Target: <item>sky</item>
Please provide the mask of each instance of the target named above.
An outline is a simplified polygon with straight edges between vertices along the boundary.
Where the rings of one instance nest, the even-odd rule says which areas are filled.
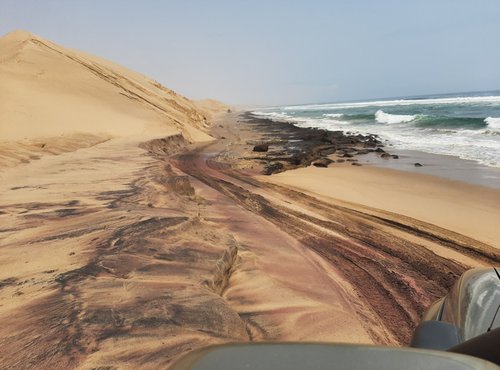
[[[23,29],[62,45],[103,57],[149,76],[191,99],[214,98],[230,104],[249,105],[272,105],[329,102],[456,92],[500,90],[500,0],[494,0],[347,0],[343,1],[313,0],[296,1],[274,0],[198,0],[171,1],[117,0],[0,0],[0,35],[16,29]]]

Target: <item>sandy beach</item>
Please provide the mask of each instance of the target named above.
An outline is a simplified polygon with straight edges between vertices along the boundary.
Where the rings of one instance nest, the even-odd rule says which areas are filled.
[[[347,206],[360,206],[378,211],[386,211],[419,220],[472,238],[500,249],[500,230],[495,226],[500,224],[500,190],[426,175],[410,173],[373,166],[355,167],[343,164],[325,169],[312,166],[305,168],[284,172],[270,177],[259,177],[264,181],[287,186],[303,192],[339,203],[345,202]]]
[[[384,149],[374,136],[324,132],[254,117],[247,112],[227,112],[231,107],[212,100],[193,102],[145,76],[87,54],[67,49],[28,33],[17,32],[0,39],[0,124],[0,347],[0,368],[160,368],[193,349],[217,343],[256,341],[289,341],[371,343],[395,346],[407,345],[413,330],[427,307],[446,292],[466,268],[500,263],[500,189],[426,175],[360,164],[365,155],[377,155]],[[316,166],[328,160],[325,168]],[[255,145],[266,146],[255,152]]]

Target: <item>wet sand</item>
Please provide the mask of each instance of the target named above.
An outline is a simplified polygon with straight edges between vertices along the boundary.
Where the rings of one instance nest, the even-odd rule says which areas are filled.
[[[451,156],[433,154],[415,151],[388,149],[394,154],[398,155],[398,160],[390,160],[382,159],[374,155],[368,155],[364,158],[360,158],[360,163],[377,167],[386,168],[418,174],[423,174],[469,184],[492,188],[500,189],[500,168],[488,167],[470,160],[466,160]],[[421,163],[422,167],[416,167],[414,163]]]
[[[211,344],[237,341],[288,340],[368,343],[405,345],[425,308],[444,293],[467,267],[499,263],[498,245],[424,217],[356,199],[337,197],[343,184],[327,185],[334,182],[335,170],[344,171],[345,184],[387,191],[384,184],[375,182],[379,170],[337,163],[325,168],[300,168],[331,152],[316,132],[299,139],[297,130],[285,131],[264,121],[253,121],[246,116],[231,114],[219,119],[212,127],[213,142],[188,146],[182,137],[114,139],[83,149],[31,161],[3,172],[0,188],[0,265],[0,346],[0,362],[4,367],[75,368],[109,367],[128,368],[163,368],[187,351]],[[283,162],[278,175],[262,176],[272,162]],[[270,142],[270,152],[253,153],[255,143]],[[314,188],[316,171],[327,192]],[[292,178],[297,171],[305,171],[299,184]],[[423,177],[413,177],[411,183],[428,184]],[[293,161],[283,143],[292,143]],[[338,137],[344,143],[352,138]]]

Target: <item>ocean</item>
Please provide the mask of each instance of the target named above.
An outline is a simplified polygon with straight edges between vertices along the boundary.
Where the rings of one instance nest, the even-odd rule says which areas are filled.
[[[262,108],[252,111],[255,115],[272,119],[291,122],[298,126],[320,128],[333,131],[340,130],[349,132],[367,134],[376,134],[384,141],[386,146],[402,150],[412,150],[428,153],[453,156],[474,161],[486,166],[500,168],[500,90],[478,93],[435,95],[366,101],[285,106]]]

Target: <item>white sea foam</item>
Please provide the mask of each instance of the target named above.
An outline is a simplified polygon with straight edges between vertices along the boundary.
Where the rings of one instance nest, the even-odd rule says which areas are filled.
[[[496,104],[500,104],[500,96],[476,96],[474,97],[464,97],[442,98],[418,99],[409,99],[387,100],[346,103],[320,104],[292,106],[281,107],[280,109],[296,111],[294,110],[309,111],[331,109],[354,108],[360,107],[381,106],[379,107],[390,106],[423,105],[446,104],[475,104],[479,103]]]
[[[255,111],[250,112],[255,115],[271,119],[271,120],[275,119],[280,120],[286,120],[292,118],[292,117],[285,113],[279,112],[267,112]]]
[[[303,127],[316,128],[328,130],[338,130],[346,128],[342,127],[350,124],[350,122],[331,119],[327,119],[301,118],[294,118],[289,121],[294,122],[294,124],[299,127]]]
[[[486,124],[487,122],[488,129],[499,130],[500,130],[500,117],[488,117],[484,120]]]
[[[327,114],[325,118],[294,117],[285,113],[281,112],[269,112],[253,111],[252,114],[266,118],[276,121],[286,121],[295,123],[298,127],[311,127],[324,129],[328,130],[337,129],[338,125],[348,125],[351,123],[347,121],[336,120],[329,117],[339,117],[343,114]]]
[[[393,124],[408,122],[412,121],[418,116],[414,115],[400,115],[390,114],[386,113],[381,110],[379,110],[375,113],[375,117],[376,121],[380,123]]]
[[[324,117],[333,118],[338,118],[343,116],[343,113],[326,113],[328,114],[323,114]]]

